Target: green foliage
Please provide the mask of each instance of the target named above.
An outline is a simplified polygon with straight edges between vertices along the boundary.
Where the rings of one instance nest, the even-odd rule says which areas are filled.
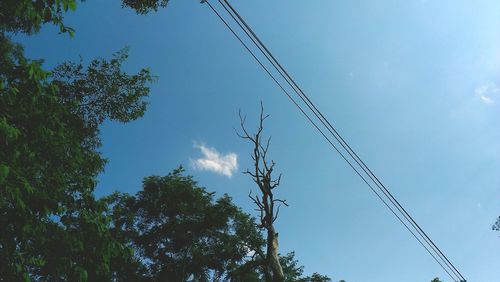
[[[109,231],[109,219],[104,216],[104,205],[94,199],[93,192],[97,176],[103,169],[105,162],[98,150],[100,145],[99,126],[105,120],[131,121],[143,115],[146,105],[143,99],[150,92],[147,83],[154,81],[148,70],[144,69],[137,74],[129,75],[121,71],[121,65],[127,56],[127,50],[120,51],[110,60],[94,60],[85,69],[82,64],[66,63],[57,67],[53,72],[42,70],[42,61],[30,60],[24,57],[22,47],[9,39],[7,33],[37,33],[45,23],[55,24],[62,33],[67,32],[72,35],[74,29],[64,26],[63,13],[76,9],[79,0],[0,0],[0,120],[0,203],[0,281],[52,280],[82,281],[109,280],[111,260],[120,257],[126,258],[130,251],[116,241]]]
[[[86,0],[39,0],[35,1],[29,0],[2,0],[0,3],[0,32],[3,33],[9,32],[14,33],[24,33],[31,34],[39,32],[42,26],[48,23],[53,24],[59,28],[60,33],[67,33],[73,37],[75,30],[69,27],[64,24],[64,13],[76,10],[79,3]],[[122,7],[130,7],[140,14],[146,14],[153,11],[157,11],[159,8],[167,6],[169,0],[122,0]]]
[[[150,12],[157,11],[158,9],[162,7],[166,7],[169,2],[169,0],[123,0],[123,2],[122,6],[125,7],[129,7],[135,10],[136,10],[137,13],[142,14],[146,14]]]
[[[443,282],[437,277],[432,280],[430,281],[433,282]]]
[[[145,105],[142,100],[150,90],[144,85],[153,80],[146,69],[135,75],[127,75],[119,70],[125,57],[124,52],[119,53],[110,61],[103,60],[95,61],[84,71],[80,64],[78,76],[71,72],[71,68],[58,67],[54,73],[44,71],[41,67],[41,61],[32,61],[24,57],[21,46],[13,43],[4,35],[0,33],[0,145],[0,227],[0,276],[8,281],[28,280],[35,277],[39,280],[49,280],[62,279],[71,281],[105,279],[110,275],[109,267],[111,258],[123,255],[128,252],[115,241],[107,228],[109,221],[103,214],[103,206],[94,200],[93,193],[97,176],[103,169],[105,162],[99,152],[99,125],[106,119],[129,121],[142,115]],[[85,105],[85,101],[99,101]],[[80,95],[84,95],[85,99],[79,99]]]
[[[122,71],[122,63],[128,58],[128,48],[125,48],[114,54],[111,60],[99,59],[95,59],[90,62],[89,66],[85,69],[82,63],[67,62],[56,67],[51,74],[54,83],[60,91],[61,97],[63,103],[73,103],[78,105],[76,113],[84,118],[85,123],[94,129],[106,119],[126,122],[137,119],[144,114],[146,107],[146,103],[143,99],[149,94],[150,89],[148,84],[154,82],[156,78],[151,75],[149,69],[142,69],[136,74],[130,75]]]
[[[214,200],[213,194],[198,186],[191,177],[182,175],[182,167],[165,176],[152,176],[144,179],[143,189],[134,196],[123,194],[113,194],[104,200],[110,205],[109,213],[113,221],[112,233],[124,243],[135,248],[134,261],[128,261],[136,265],[142,264],[133,275],[154,281],[188,281],[191,276],[197,281],[205,281],[212,277],[232,277],[248,259],[249,249],[261,249],[265,242],[256,227],[254,220],[235,206],[227,195]],[[120,266],[116,272],[119,276],[121,269],[128,268]]]
[[[289,282],[296,281],[302,276],[304,267],[298,265],[298,260],[295,259],[295,252],[291,252],[284,256],[280,256],[280,263],[283,269],[283,271],[285,275],[285,282]]]
[[[63,20],[63,13],[76,10],[77,4],[77,0],[47,0],[43,1],[21,0],[2,0],[0,3],[0,17],[3,19],[0,22],[0,32],[19,32],[31,34],[38,32],[43,24],[47,23],[51,23],[59,27],[61,34],[66,32],[72,35],[74,31],[73,29],[64,25]]]
[[[326,282],[333,281],[327,276],[316,273],[314,273],[309,277],[305,278],[304,282],[305,281],[310,282]],[[341,281],[343,281],[342,279]]]
[[[78,3],[86,0],[39,0],[35,1],[29,0],[2,0],[0,3],[0,32],[24,33],[31,34],[39,32],[43,24],[51,23],[59,28],[60,33],[67,33],[73,37],[75,30],[69,27],[64,24],[64,13],[76,10]],[[157,11],[159,8],[167,6],[169,0],[122,0],[122,7],[130,7],[140,14],[146,14],[153,11]]]
[[[280,263],[283,269],[285,276],[285,282],[326,282],[333,281],[328,276],[322,275],[314,272],[311,276],[303,277],[304,267],[298,265],[298,260],[295,259],[295,252],[291,252],[284,256],[280,256]]]
[[[0,184],[4,184],[3,183],[7,177],[10,171],[10,169],[7,165],[1,164],[0,165]]]

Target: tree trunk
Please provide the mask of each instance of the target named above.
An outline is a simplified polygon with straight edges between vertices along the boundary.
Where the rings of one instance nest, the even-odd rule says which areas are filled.
[[[272,224],[268,230],[267,239],[267,253],[268,269],[270,269],[273,275],[271,282],[280,282],[284,281],[284,274],[281,265],[279,261],[279,257],[278,253],[279,253],[278,233],[276,233],[274,228]]]

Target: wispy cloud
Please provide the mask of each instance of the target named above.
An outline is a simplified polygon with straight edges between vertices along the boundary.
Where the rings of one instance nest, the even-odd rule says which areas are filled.
[[[487,83],[476,87],[476,88],[474,92],[484,103],[491,104],[495,102],[495,101],[493,97],[498,95],[500,92],[500,88],[494,83]]]
[[[233,173],[238,169],[237,156],[236,154],[231,152],[226,154],[219,153],[216,149],[212,147],[208,147],[204,145],[195,144],[193,147],[199,149],[203,156],[202,158],[192,159],[191,161],[192,165],[195,169],[209,171],[223,175],[228,177],[232,177]]]

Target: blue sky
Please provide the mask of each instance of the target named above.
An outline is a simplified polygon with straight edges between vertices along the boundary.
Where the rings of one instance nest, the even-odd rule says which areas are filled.
[[[460,270],[469,281],[500,281],[500,234],[489,227],[500,213],[498,202],[500,195],[500,1],[273,1],[257,0],[252,1],[233,1],[235,6],[292,75],[359,154]],[[247,193],[256,186],[240,172],[251,166],[250,145],[237,137],[232,129],[238,126],[238,108],[247,115],[248,127],[256,126],[260,100],[271,115],[265,131],[273,137],[270,154],[283,174],[283,181],[277,193],[291,204],[282,210],[277,224],[282,252],[294,251],[307,273],[318,272],[351,282],[378,281],[428,281],[437,276],[450,281],[443,271],[314,130],[207,8],[198,1],[173,0],[167,9],[145,16],[138,16],[115,1],[87,1],[65,19],[67,24],[77,29],[74,39],[59,35],[54,27],[46,27],[36,36],[19,38],[31,58],[46,58],[46,68],[63,61],[107,57],[124,46],[132,47],[126,69],[132,72],[148,65],[159,80],[153,85],[147,113],[142,119],[128,124],[107,123],[102,130],[103,154],[110,160],[100,179],[97,195],[104,195],[116,190],[133,193],[140,189],[142,178],[154,174],[164,175],[181,164],[204,186],[220,195],[227,193],[248,213],[253,207]],[[200,169],[208,165],[222,173]]]

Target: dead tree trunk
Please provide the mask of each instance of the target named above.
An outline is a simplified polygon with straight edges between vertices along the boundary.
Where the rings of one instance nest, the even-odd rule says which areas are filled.
[[[261,194],[253,196],[250,192],[249,196],[257,206],[257,210],[260,214],[260,222],[259,227],[265,229],[267,234],[267,246],[263,266],[265,278],[267,282],[284,281],[284,274],[279,260],[278,249],[278,234],[273,226],[278,216],[281,204],[288,206],[285,200],[274,198],[273,190],[279,186],[281,178],[281,174],[276,178],[273,179],[272,174],[275,164],[272,160],[268,163],[267,156],[270,143],[270,136],[263,145],[262,138],[263,124],[265,120],[269,115],[264,115],[263,107],[261,102],[261,109],[259,125],[255,134],[249,134],[245,127],[245,118],[240,115],[240,123],[242,131],[238,136],[251,142],[253,147],[252,156],[254,166],[252,170],[247,169],[246,174],[250,175],[259,188]]]

